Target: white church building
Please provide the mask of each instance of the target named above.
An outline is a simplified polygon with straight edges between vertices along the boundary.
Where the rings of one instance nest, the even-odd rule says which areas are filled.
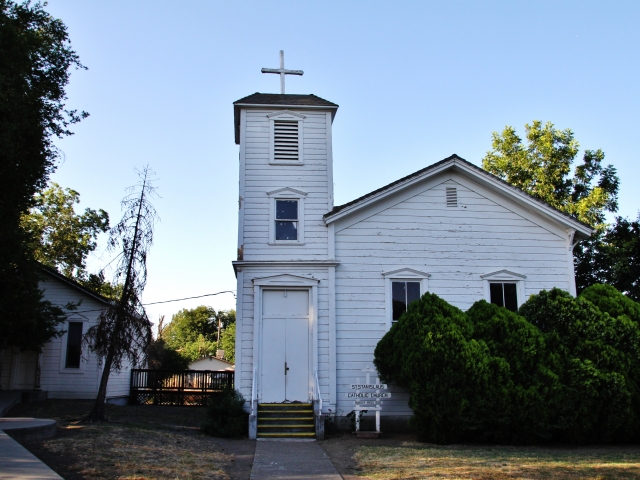
[[[270,94],[256,93],[234,102],[235,140],[239,147],[239,196],[238,257],[233,263],[237,279],[236,387],[243,395],[251,412],[250,437],[315,435],[315,429],[287,429],[268,418],[281,417],[276,406],[291,411],[313,410],[316,423],[325,415],[343,417],[354,410],[354,400],[346,398],[351,384],[364,381],[364,369],[372,366],[375,346],[410,302],[429,290],[464,311],[481,298],[514,309],[540,290],[558,287],[575,295],[572,247],[592,233],[590,228],[461,158],[456,154],[345,204],[334,206],[332,124],[339,106],[314,95]],[[391,398],[383,402],[381,428],[406,421],[411,415],[407,393],[390,384]]]

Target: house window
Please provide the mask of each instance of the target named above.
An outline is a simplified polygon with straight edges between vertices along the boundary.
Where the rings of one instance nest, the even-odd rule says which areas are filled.
[[[392,281],[392,321],[395,322],[399,319],[402,314],[406,312],[409,304],[414,301],[420,299],[420,282],[414,281]]]
[[[490,299],[491,303],[504,307],[514,312],[518,310],[517,283],[499,282],[490,282],[489,286],[490,288]]]
[[[298,241],[298,200],[282,200],[276,199],[275,204],[275,241]]]
[[[82,335],[83,323],[81,322],[69,322],[67,334],[67,344],[65,362],[65,368],[80,368]]]

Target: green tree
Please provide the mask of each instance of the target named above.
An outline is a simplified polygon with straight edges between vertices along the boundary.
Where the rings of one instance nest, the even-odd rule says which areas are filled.
[[[619,181],[615,168],[611,165],[603,166],[604,154],[601,150],[585,150],[582,162],[572,171],[572,165],[579,151],[579,145],[570,129],[557,130],[551,122],[544,124],[536,120],[530,125],[525,125],[527,145],[525,145],[512,126],[506,126],[502,133],[494,132],[492,136],[492,148],[483,159],[483,168],[529,194],[546,202],[552,206],[593,227],[603,230],[606,212],[617,212]]]
[[[636,301],[640,301],[640,215],[637,220],[631,221],[622,217],[617,217],[615,223],[602,232],[596,233],[591,239],[576,246],[574,250],[576,261],[576,284],[578,292],[592,285],[602,283],[610,285],[630,298]]]
[[[226,311],[222,310],[217,311],[211,307],[202,305],[192,309],[184,309],[173,315],[170,323],[163,328],[162,335],[166,342],[167,348],[183,351],[191,359],[198,351],[202,351],[202,355],[214,354],[218,345],[218,329],[221,329],[220,342],[224,337],[224,332],[231,325],[235,325],[235,310]]]
[[[220,349],[224,350],[224,359],[232,363],[235,363],[235,350],[236,330],[236,326],[235,322],[229,325],[222,331],[220,341]]]
[[[2,70],[0,77],[0,177],[4,186],[0,191],[0,306],[0,348],[9,344],[25,348],[38,349],[49,339],[59,333],[55,326],[65,318],[53,306],[42,298],[42,292],[38,289],[39,269],[30,247],[33,243],[28,233],[21,228],[21,217],[33,205],[34,195],[45,187],[49,176],[54,170],[59,154],[51,138],[70,135],[69,126],[88,114],[67,110],[65,88],[68,83],[70,67],[83,68],[70,43],[65,24],[44,11],[42,4],[17,4],[9,0],[0,0],[0,36],[2,43],[0,50],[0,63]]]
[[[98,235],[109,230],[109,215],[103,210],[94,210],[87,207],[82,215],[75,212],[74,206],[80,202],[80,194],[76,191],[68,188],[64,189],[56,183],[52,183],[50,187],[35,195],[35,204],[28,213],[22,216],[22,227],[28,231],[36,242],[33,248],[35,259],[44,264],[54,268],[67,277],[77,279],[87,277],[86,262],[88,255],[96,249]]]

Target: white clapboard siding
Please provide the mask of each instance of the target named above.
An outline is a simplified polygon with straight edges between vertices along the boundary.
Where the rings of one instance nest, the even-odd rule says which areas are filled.
[[[268,115],[278,111],[265,109],[249,109],[244,116],[244,134],[242,151],[244,156],[244,172],[241,176],[243,197],[243,213],[240,220],[239,239],[238,245],[243,246],[243,260],[317,260],[326,259],[328,254],[328,232],[322,217],[329,208],[330,189],[327,148],[328,135],[327,114],[323,112],[301,110],[296,112],[306,117],[298,124],[302,132],[300,149],[302,153],[303,164],[284,165],[280,164],[270,164],[270,155],[273,147],[270,143],[270,121]],[[304,212],[299,213],[304,216],[304,245],[269,245],[270,199],[266,193],[283,187],[288,187],[305,192],[304,203]]]
[[[79,399],[94,399],[97,394],[102,369],[100,367],[97,357],[85,348],[83,352],[80,369],[64,369],[64,363],[66,351],[66,335],[48,341],[43,348],[41,363],[41,389],[47,391],[50,398]],[[59,306],[63,307],[71,302],[80,304],[75,311],[68,311],[67,316],[68,321],[83,321],[83,334],[96,323],[104,304],[80,290],[50,275],[46,275],[40,286],[44,292],[44,298]],[[107,398],[129,396],[130,365],[125,364],[120,372],[113,372],[110,376],[107,393]],[[67,324],[58,326],[60,330],[67,330]]]
[[[429,273],[428,286],[430,291],[466,311],[475,301],[485,298],[482,275],[503,269],[525,275],[525,296],[554,287],[569,289],[567,244],[565,239],[538,223],[513,212],[507,203],[500,204],[489,199],[483,187],[469,188],[454,181],[455,175],[449,174],[450,179],[358,222],[343,228],[337,223],[335,240],[336,258],[341,263],[336,269],[336,298],[337,410],[345,414],[353,410],[353,402],[346,399],[349,384],[364,378],[363,368],[373,365],[373,352],[378,341],[388,330],[385,282],[382,272],[408,267]],[[383,415],[411,415],[407,405],[408,394],[391,385],[392,398],[384,402]],[[447,207],[446,187],[457,188],[457,207]]]

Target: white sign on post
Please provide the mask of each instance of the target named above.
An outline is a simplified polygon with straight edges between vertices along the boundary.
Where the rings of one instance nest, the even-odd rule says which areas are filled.
[[[356,432],[360,432],[360,416],[362,411],[374,410],[376,414],[376,433],[380,434],[380,412],[382,408],[382,399],[386,399],[391,398],[391,393],[380,391],[388,389],[388,385],[379,383],[377,376],[372,384],[370,381],[370,374],[372,371],[368,365],[364,370],[366,379],[365,383],[361,383],[358,377],[355,384],[350,384],[350,392],[347,393],[347,398],[354,399],[354,408],[356,419]],[[366,392],[362,390],[376,390],[373,392]]]

